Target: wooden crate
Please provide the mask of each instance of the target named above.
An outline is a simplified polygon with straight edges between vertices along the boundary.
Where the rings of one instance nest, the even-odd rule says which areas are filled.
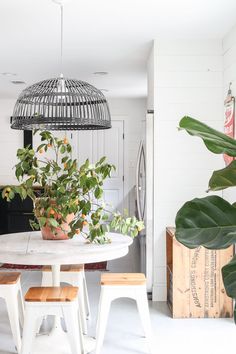
[[[167,301],[170,308],[173,318],[184,318],[223,317],[233,317],[233,304],[232,299],[227,296],[223,285],[221,273],[221,268],[232,259],[234,251],[233,245],[225,250],[208,250],[203,247],[199,247],[191,250],[184,246],[175,239],[175,228],[166,227],[167,271]]]

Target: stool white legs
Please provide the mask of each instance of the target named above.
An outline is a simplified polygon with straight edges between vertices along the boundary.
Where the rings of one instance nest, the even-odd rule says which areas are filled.
[[[21,344],[21,336],[19,324],[20,323],[19,316],[19,310],[17,294],[15,291],[9,291],[8,295],[5,299],[6,302],[9,319],[12,333],[15,344],[18,352],[20,352]]]
[[[87,334],[87,323],[86,319],[90,314],[90,312],[88,296],[86,280],[85,276],[84,271],[78,272],[65,272],[61,271],[60,274],[60,282],[70,284],[70,285],[79,287],[80,290],[78,299],[79,303],[81,316],[81,320],[83,332],[85,334]],[[46,271],[42,273],[42,285],[43,287],[52,285],[52,272],[48,271]]]
[[[153,344],[152,331],[150,319],[149,308],[147,298],[146,290],[146,286],[142,286],[136,296],[136,300],[139,313],[141,320],[141,321],[145,336],[147,339],[147,341],[150,353],[154,352],[153,351]]]
[[[31,349],[33,346],[33,342],[38,330],[38,313],[29,307],[28,309],[26,305],[24,324],[23,333],[22,345],[22,349],[21,354],[30,354]]]
[[[126,286],[118,286],[110,285],[112,286],[102,285],[101,288],[101,293],[100,297],[98,315],[96,337],[96,349],[95,353],[100,354],[104,338],[107,322],[111,303],[114,299],[125,297],[134,299],[136,301],[139,313],[144,331],[145,336],[147,339],[150,352],[151,354],[153,349],[152,344],[152,333],[149,312],[147,296],[146,291],[146,285],[142,285],[134,286],[136,285]]]
[[[82,272],[80,273],[79,273],[76,280],[71,279],[70,283],[72,286],[79,287],[80,290],[78,296],[79,308],[81,321],[82,329],[84,334],[88,334],[87,333],[86,309],[85,304],[84,281]]]
[[[20,282],[19,281],[18,288],[18,296],[19,312],[19,318],[21,327],[23,330],[24,320],[24,300],[23,296]]]
[[[79,336],[79,318],[74,308],[68,307],[63,309],[64,318],[66,326],[72,354],[79,354],[83,351],[80,349],[82,349],[80,344],[81,336]]]
[[[60,317],[64,318],[67,330],[68,339],[70,344],[72,354],[79,354],[84,352],[83,342],[81,342],[82,334],[77,314],[78,312],[78,304],[77,300],[72,302],[52,302],[48,303],[42,302],[37,302],[32,303],[30,302],[26,302],[25,319],[24,324],[22,344],[22,349],[21,354],[28,354],[32,353],[33,343],[37,333],[38,325],[38,319],[44,316],[51,315]],[[50,342],[50,334],[48,339]]]
[[[87,319],[91,318],[90,317],[90,307],[88,293],[87,283],[86,281],[85,272],[82,272],[83,276],[83,283],[84,295],[85,307]]]
[[[20,323],[23,325],[24,308],[23,307],[22,295],[20,286],[20,282],[19,280],[16,284],[0,285],[0,297],[5,299],[6,304],[10,323],[12,333],[14,342],[17,349],[18,353],[20,353],[21,347],[21,342]]]
[[[101,289],[100,299],[99,303],[98,314],[97,322],[96,337],[96,349],[95,354],[99,354],[101,350],[103,344],[108,317],[110,309],[110,306],[113,299],[110,293],[102,286]]]

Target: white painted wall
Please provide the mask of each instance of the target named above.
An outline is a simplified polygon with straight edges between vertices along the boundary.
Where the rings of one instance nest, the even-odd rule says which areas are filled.
[[[174,41],[165,40],[165,41],[156,40],[154,47],[155,69],[154,96],[154,196],[154,278],[153,299],[159,301],[166,300],[166,281],[165,230],[166,226],[174,225],[176,213],[183,203],[195,197],[204,197],[208,185],[208,181],[213,169],[221,168],[223,164],[221,156],[214,155],[206,149],[200,139],[192,137],[184,132],[178,132],[177,127],[179,121],[185,114],[201,120],[218,129],[222,129],[222,116],[223,112],[222,101],[223,97],[222,90],[222,48],[221,41],[186,41],[182,40]]]
[[[236,26],[224,37],[223,42],[223,86],[224,98],[226,97],[230,81],[231,83],[232,81],[232,85],[231,87],[233,96],[236,96]],[[227,200],[231,202],[235,202],[236,200],[236,188],[230,188],[230,189],[223,191],[223,195]]]
[[[15,100],[11,99],[0,99],[0,185],[3,185],[13,183],[17,181],[14,175],[12,168],[16,161],[16,151],[19,147],[23,146],[23,135],[22,131],[18,131],[10,129],[10,117],[12,114],[15,102]]]
[[[148,91],[147,100],[147,109],[150,110],[154,110],[154,87],[156,79],[155,76],[155,57],[156,52],[154,49],[154,41],[150,51],[147,62],[147,93]]]

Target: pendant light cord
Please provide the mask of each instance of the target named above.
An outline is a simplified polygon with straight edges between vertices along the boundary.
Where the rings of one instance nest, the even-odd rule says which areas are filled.
[[[61,3],[60,7],[61,17],[61,54],[60,52],[61,56],[61,62],[60,64],[61,68],[61,72],[60,77],[63,78],[63,27],[64,23],[63,22],[64,18],[63,13],[63,6]],[[67,132],[65,129],[64,135],[64,139],[67,139]]]
[[[63,5],[60,5],[61,15],[61,64],[60,62],[61,70],[61,74],[63,71]]]

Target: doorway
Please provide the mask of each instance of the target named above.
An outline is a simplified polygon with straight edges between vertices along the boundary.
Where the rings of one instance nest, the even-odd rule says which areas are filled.
[[[107,162],[116,166],[116,170],[112,173],[111,177],[104,182],[104,200],[116,210],[123,211],[124,205],[124,120],[112,120],[112,129],[93,131],[80,131],[72,134],[73,136],[73,144],[76,144],[77,157],[80,165],[88,158],[91,163],[96,163],[101,157],[106,156],[107,158]]]

